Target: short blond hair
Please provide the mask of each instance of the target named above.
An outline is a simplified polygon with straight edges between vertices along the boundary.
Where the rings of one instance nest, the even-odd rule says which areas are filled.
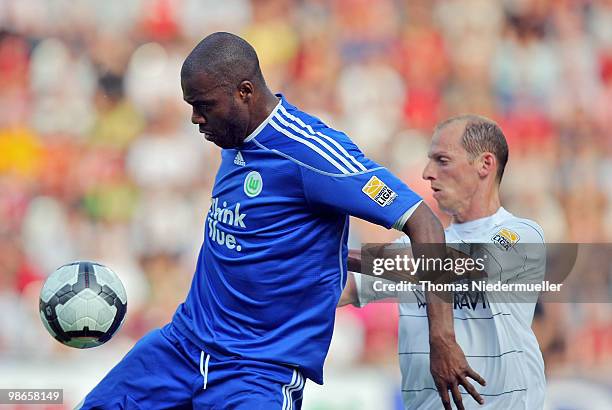
[[[461,141],[464,148],[473,159],[484,152],[490,152],[496,157],[498,164],[496,179],[499,184],[501,182],[508,159],[509,153],[506,138],[498,124],[492,120],[483,116],[472,114],[465,114],[450,118],[438,124],[434,131],[434,135],[442,129],[455,122],[465,122],[465,127],[463,132]]]

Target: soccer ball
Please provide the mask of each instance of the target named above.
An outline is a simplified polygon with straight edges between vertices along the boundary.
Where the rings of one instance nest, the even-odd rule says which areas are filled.
[[[127,299],[126,292],[120,279],[115,273],[106,266],[94,262],[80,261],[61,266],[48,277],[41,291],[39,305],[40,315],[44,326],[54,338],[65,345],[77,348],[88,348],[101,345],[110,340],[122,324],[127,310]]]

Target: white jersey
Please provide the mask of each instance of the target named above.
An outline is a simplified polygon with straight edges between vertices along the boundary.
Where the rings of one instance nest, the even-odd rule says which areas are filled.
[[[454,297],[454,325],[457,342],[463,350],[470,366],[487,381],[485,388],[469,379],[483,397],[485,405],[481,406],[461,387],[465,409],[542,409],[544,404],[545,387],[544,364],[537,340],[531,328],[535,305],[534,296],[520,303],[494,302],[495,297],[482,292],[456,293]],[[465,223],[450,225],[445,231],[447,243],[485,243],[488,255],[485,264],[489,282],[515,283],[538,282],[543,280],[545,267],[544,237],[541,228],[533,221],[515,217],[501,207],[494,215]],[[441,403],[430,372],[428,322],[424,295],[417,290],[415,302],[400,302],[399,341],[399,358],[402,375],[402,394],[406,409],[440,409]],[[378,279],[363,275],[359,287],[361,305],[382,295],[374,295],[371,284]],[[408,237],[403,237],[399,241],[409,244]],[[541,244],[529,246],[524,244]]]

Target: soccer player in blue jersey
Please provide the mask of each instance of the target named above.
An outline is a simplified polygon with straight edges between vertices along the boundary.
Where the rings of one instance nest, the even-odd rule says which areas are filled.
[[[193,107],[192,121],[207,140],[221,147],[222,160],[212,192],[212,203],[205,222],[204,239],[189,295],[177,310],[171,323],[146,335],[86,398],[82,408],[172,409],[299,409],[306,377],[321,385],[323,364],[331,340],[336,306],[346,282],[348,221],[350,215],[405,232],[414,244],[445,242],[441,224],[416,194],[385,168],[368,159],[347,136],[291,105],[284,96],[271,93],[265,84],[254,49],[244,39],[228,33],[215,33],[202,40],[185,60],[180,74],[184,100]],[[448,388],[464,381],[472,372],[454,339],[451,304],[436,303],[436,295],[430,295],[431,368],[435,379]]]

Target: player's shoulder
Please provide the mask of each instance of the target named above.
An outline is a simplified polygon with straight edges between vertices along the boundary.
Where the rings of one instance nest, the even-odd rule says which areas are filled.
[[[371,161],[367,160],[359,149],[346,134],[327,125],[320,119],[301,110],[289,103],[285,98],[281,96],[281,102],[269,120],[269,124],[275,132],[259,142],[264,148],[274,151],[297,164],[317,172],[335,175],[350,175],[368,171],[372,168]]]
[[[491,240],[495,242],[503,242],[512,245],[519,243],[545,243],[545,237],[543,229],[536,221],[526,218],[519,217],[512,214],[504,209],[502,209],[500,218],[493,229]]]

